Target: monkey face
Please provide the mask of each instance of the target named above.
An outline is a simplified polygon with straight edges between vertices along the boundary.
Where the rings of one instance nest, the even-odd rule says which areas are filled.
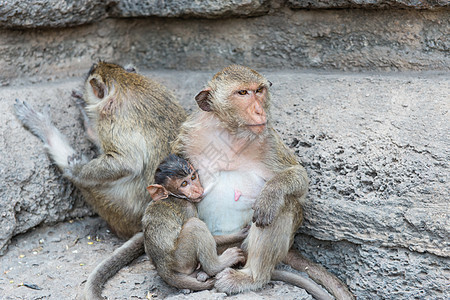
[[[261,134],[266,129],[267,121],[267,116],[265,106],[267,93],[267,89],[263,84],[259,85],[255,83],[253,84],[239,86],[235,89],[233,91],[229,98],[229,100],[235,109],[235,112],[239,115],[243,122],[243,126],[244,126],[255,134]]]
[[[190,175],[183,178],[176,179],[176,180],[178,184],[178,194],[182,194],[182,195],[186,196],[187,199],[192,202],[200,202],[203,196],[204,190],[200,182],[199,177],[197,171],[192,168],[192,171]]]

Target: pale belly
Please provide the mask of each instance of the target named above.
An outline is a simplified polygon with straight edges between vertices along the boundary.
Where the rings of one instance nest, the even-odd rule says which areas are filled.
[[[211,186],[204,199],[197,205],[199,217],[205,222],[213,235],[220,235],[234,233],[251,223],[253,213],[252,206],[265,184],[265,179],[253,172],[246,172],[241,170],[239,171],[222,171],[216,174],[216,179],[211,183],[210,181]]]

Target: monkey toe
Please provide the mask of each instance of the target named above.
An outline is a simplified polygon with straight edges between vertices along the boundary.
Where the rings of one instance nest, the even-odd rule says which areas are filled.
[[[211,277],[206,273],[202,271],[201,271],[199,272],[198,273],[196,277],[198,281],[204,282]]]

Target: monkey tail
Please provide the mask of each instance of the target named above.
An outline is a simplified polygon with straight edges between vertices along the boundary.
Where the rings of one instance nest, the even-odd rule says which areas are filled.
[[[113,252],[111,256],[101,262],[93,271],[89,276],[86,283],[84,291],[84,300],[103,300],[101,295],[104,283],[111,277],[114,275],[122,268],[144,253],[144,236],[143,232],[138,232],[124,244]]]
[[[323,286],[338,300],[354,300],[355,296],[352,294],[344,283],[334,275],[330,273],[323,267],[310,261],[301,255],[297,250],[291,249],[288,253],[286,258],[282,261],[297,270],[307,273],[310,278],[315,282]]]
[[[302,288],[304,289],[316,299],[319,300],[330,300],[334,299],[312,280],[290,272],[278,270],[274,270],[271,277],[271,280],[283,281]]]
[[[172,274],[166,278],[163,278],[167,283],[179,289],[188,289],[194,291],[199,291],[211,289],[214,287],[215,279],[213,278],[208,279],[204,282],[197,280],[194,276],[178,273],[175,274]]]

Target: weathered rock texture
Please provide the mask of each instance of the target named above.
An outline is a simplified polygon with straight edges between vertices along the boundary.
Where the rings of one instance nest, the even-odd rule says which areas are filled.
[[[288,6],[292,8],[324,8],[328,9],[333,8],[355,8],[374,9],[397,8],[427,9],[448,8],[450,5],[448,0],[312,0],[288,0]]]
[[[311,180],[310,191],[305,210],[305,221],[296,240],[296,248],[312,259],[319,262],[346,282],[359,299],[448,299],[450,295],[447,288],[450,277],[450,251],[449,177],[450,139],[447,133],[450,129],[449,112],[450,79],[444,74],[423,73],[374,75],[335,73],[330,74],[292,71],[276,72],[264,72],[273,84],[273,114],[275,127],[306,168]],[[2,216],[0,227],[3,246],[13,234],[17,234],[42,223],[88,213],[88,208],[79,204],[79,197],[71,197],[72,187],[59,178],[58,172],[50,166],[39,141],[21,127],[12,115],[11,109],[15,98],[26,99],[36,105],[50,104],[56,124],[67,134],[80,151],[89,151],[89,147],[83,140],[77,113],[69,96],[71,89],[81,86],[81,80],[8,87],[0,88],[1,132],[5,133],[2,137],[0,181],[3,185],[0,201]],[[214,72],[165,72],[151,72],[152,78],[158,78],[173,90],[188,110],[194,107],[194,96]],[[133,288],[133,293],[140,291],[142,299],[153,277],[149,276]],[[74,288],[88,270],[80,268],[80,275],[71,284]],[[61,285],[55,284],[48,289],[56,289],[54,295],[60,295]],[[67,252],[65,259],[70,261],[76,257]],[[124,286],[109,286],[113,296],[115,290]],[[205,295],[192,294],[190,299],[198,299]],[[213,292],[210,297],[222,297]],[[91,267],[96,265],[92,258]]]
[[[74,1],[52,0],[33,0],[27,1],[9,0],[0,2],[0,27],[17,28],[41,28],[74,26],[98,22],[109,17],[119,18],[138,17],[171,17],[194,18],[224,18],[232,16],[251,17],[266,14],[283,6],[295,9],[313,8],[315,9],[354,8],[375,9],[396,8],[425,9],[444,9],[450,7],[448,0],[428,0],[424,1],[414,0],[341,0],[337,1],[323,0],[290,0],[286,2],[281,0],[210,0],[196,1],[184,0],[180,1],[130,0],[88,0]]]
[[[74,1],[52,0],[34,0],[28,1],[12,0],[10,1],[0,1],[0,27],[17,28],[41,28],[74,26],[98,22],[108,17],[124,18],[131,17],[179,17],[190,18],[194,17],[211,18],[235,16],[254,16],[269,12],[269,0],[217,0],[195,1],[186,0],[180,1],[128,0],[88,0]]]
[[[113,1],[89,0],[68,1],[54,0],[35,0],[29,1],[13,0],[3,1],[0,1],[0,27],[19,28],[60,27],[72,26],[85,24],[99,21],[107,17],[108,3]]]
[[[263,68],[284,69],[307,68],[347,70],[381,70],[385,71],[412,70],[450,70],[449,42],[448,35],[450,31],[450,10],[425,10],[294,10],[281,6],[265,16],[250,18],[202,19],[161,18],[119,19],[107,19],[88,25],[68,28],[21,30],[0,29],[0,84],[6,85],[17,79],[35,77],[37,81],[72,76],[82,76],[94,60],[105,59],[123,63],[134,62],[142,69],[207,70],[219,68],[231,63],[245,64]]]
[[[101,0],[86,1],[38,0],[31,1],[0,1],[0,255],[5,253],[12,237],[31,230],[39,224],[48,224],[92,214],[72,185],[60,177],[59,171],[49,163],[40,141],[22,128],[12,114],[14,99],[26,100],[40,108],[50,104],[54,121],[77,150],[92,155],[91,146],[85,141],[76,109],[70,97],[71,90],[80,87],[83,77],[94,61],[102,59],[123,64],[133,62],[142,70],[174,69],[179,71],[155,71],[151,73],[173,89],[187,110],[193,109],[195,95],[216,70],[233,63],[269,70],[267,74],[273,83],[275,127],[305,166],[311,179],[310,195],[305,210],[305,222],[294,244],[310,258],[322,264],[346,282],[359,299],[449,299],[450,266],[449,133],[450,58],[449,53],[450,12],[448,0],[408,1],[247,0],[167,1]],[[35,275],[47,273],[50,283],[40,277],[46,288],[29,298],[76,299],[80,282],[99,260],[120,242],[114,238],[98,245],[103,252],[95,256],[82,247],[90,269],[74,268],[80,256],[70,252],[70,247],[55,249],[64,238],[48,244],[34,242],[24,247],[33,259],[17,260],[20,268],[9,262],[10,257],[18,256],[27,239],[39,239],[41,234],[51,240],[49,229],[40,229],[38,233],[18,237],[12,251],[2,258],[2,272],[10,277],[0,277],[0,291],[6,291],[8,299],[29,297],[25,286],[10,285],[9,280],[27,281],[27,266],[37,267]],[[147,289],[161,290],[161,282],[152,275],[142,279],[143,267],[133,288],[126,289],[119,279],[109,286],[109,296],[128,298],[131,294],[144,299]],[[382,74],[298,72],[298,68],[347,71],[436,71],[441,73]],[[212,291],[184,296],[175,293],[177,299],[221,298],[225,296]],[[236,296],[241,299],[283,296],[282,288],[273,294],[263,292]],[[91,219],[79,226],[68,226],[85,238]],[[295,298],[308,299],[302,292],[288,288],[287,295]],[[58,263],[62,255],[67,262],[62,270]],[[65,226],[61,225],[56,234],[64,235]],[[172,292],[160,292],[165,297]]]
[[[146,0],[142,1],[134,0],[120,0],[112,9],[110,15],[113,17],[146,17],[150,16],[165,17],[179,17],[190,18],[194,17],[209,18],[236,16],[252,16],[259,15],[269,12],[269,0],[217,0],[195,1],[188,0],[176,1],[160,1]]]

